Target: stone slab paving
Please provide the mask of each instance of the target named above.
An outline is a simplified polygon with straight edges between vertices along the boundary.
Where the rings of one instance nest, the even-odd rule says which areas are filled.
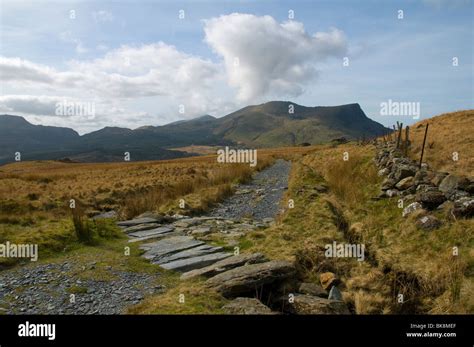
[[[123,226],[120,226],[125,233],[129,233],[146,230],[157,228],[161,226],[161,224],[157,223],[147,223],[143,224],[140,224],[127,227]]]
[[[200,241],[188,236],[178,236],[167,238],[156,242],[145,244],[139,247],[147,252],[143,255],[146,259],[155,260],[167,255],[191,248],[204,244],[204,242]]]
[[[218,252],[220,253],[216,253],[179,260],[160,265],[165,269],[179,271],[189,271],[207,266],[214,263],[218,261],[232,256],[232,253]]]
[[[152,263],[156,264],[164,264],[172,261],[183,260],[181,259],[191,258],[204,255],[218,252],[222,251],[223,247],[216,247],[205,244],[186,250],[166,256],[162,257]]]
[[[127,234],[130,236],[133,237],[144,237],[151,236],[168,233],[174,230],[174,228],[172,227],[159,227],[157,228],[139,231]]]
[[[139,242],[154,239],[159,239],[152,242],[142,244],[140,248],[146,252],[142,256],[166,269],[187,272],[204,268],[232,257],[232,253],[224,252],[222,247],[214,247],[196,238],[203,238],[207,235],[217,232],[234,237],[239,237],[255,229],[268,226],[279,211],[279,203],[288,183],[288,177],[291,164],[283,160],[277,160],[274,165],[257,173],[251,183],[238,185],[235,195],[227,199],[207,216],[191,217],[177,215],[172,217],[172,221],[167,220],[163,225],[164,218],[150,213],[146,213],[134,219],[117,223],[130,238],[129,242]],[[223,270],[243,265],[247,262],[237,257],[235,262],[223,263]],[[217,273],[219,270],[210,270],[204,273]]]

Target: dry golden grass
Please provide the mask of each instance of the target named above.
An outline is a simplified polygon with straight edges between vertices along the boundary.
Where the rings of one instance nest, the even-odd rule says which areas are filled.
[[[191,193],[202,187],[209,187],[229,183],[240,179],[244,180],[249,178],[252,169],[246,164],[222,164],[217,162],[216,155],[161,161],[118,163],[65,163],[54,161],[35,161],[10,164],[0,167],[0,216],[5,215],[10,216],[15,213],[23,215],[33,212],[49,211],[54,210],[59,213],[61,207],[67,204],[71,198],[78,200],[90,210],[100,210],[119,209],[132,197],[142,195],[151,202],[143,204],[152,209],[158,203],[164,204],[166,199],[171,199]],[[276,157],[292,157],[306,153],[310,148],[285,148],[277,149],[259,150],[257,170],[263,168]]]
[[[427,232],[416,229],[414,216],[403,219],[396,198],[377,201],[370,199],[378,194],[380,179],[372,160],[376,150],[371,146],[359,146],[351,143],[334,147],[329,145],[259,150],[259,169],[276,158],[285,158],[293,161],[288,190],[283,201],[293,198],[295,207],[287,210],[274,226],[264,231],[254,231],[239,240],[241,252],[261,252],[271,259],[297,260],[300,278],[307,281],[317,281],[319,274],[326,271],[335,272],[343,281],[343,292],[352,309],[359,314],[418,313],[474,313],[474,281],[474,220],[449,221],[439,211],[434,214],[445,222],[438,230]],[[2,197],[0,219],[0,240],[20,235],[24,240],[41,236],[34,228],[44,230],[55,219],[57,236],[60,241],[55,249],[64,244],[60,230],[68,221],[61,220],[61,206],[71,195],[76,196],[90,209],[121,208],[124,215],[131,216],[147,210],[172,211],[177,210],[178,199],[183,197],[190,211],[204,211],[215,202],[231,193],[233,182],[249,179],[250,167],[241,165],[220,167],[214,155],[158,162],[99,164],[69,164],[53,162],[34,162],[9,165],[0,168],[0,193]],[[148,298],[142,304],[130,309],[130,313],[217,313],[225,301],[219,296],[205,290],[200,281],[182,282],[171,276],[169,280],[169,290],[165,294]],[[472,144],[467,120],[472,119],[472,113],[460,112],[462,133],[439,145],[435,137],[447,132],[435,118],[427,141],[436,141],[426,153],[427,162],[437,169],[461,173],[472,173],[472,158],[464,159]],[[345,258],[325,258],[324,245],[334,241],[366,244],[366,262]],[[460,161],[454,164],[445,158],[456,146]],[[419,142],[419,131],[415,125],[412,129],[414,156]],[[330,188],[326,193],[317,192],[315,186],[325,184]],[[403,306],[396,302],[397,294],[404,294],[406,302]],[[457,259],[452,256],[453,245],[460,249]],[[179,303],[179,294],[184,294],[186,304]],[[344,152],[349,153],[349,161],[343,161]],[[43,238],[50,240],[50,233],[45,233]]]
[[[410,156],[417,161],[420,158],[426,124],[429,124],[429,126],[423,162],[426,162],[437,171],[443,171],[472,176],[474,175],[474,138],[473,134],[474,110],[465,110],[440,115],[417,123],[410,127],[410,138],[412,142]],[[453,153],[458,152],[458,161],[453,160]]]
[[[70,199],[75,199],[77,206],[87,214],[113,209],[118,211],[122,218],[131,218],[143,212],[148,211],[192,213],[205,211],[218,201],[232,194],[232,184],[249,180],[254,170],[259,170],[270,164],[277,157],[297,158],[312,149],[307,147],[258,150],[258,165],[253,169],[247,164],[222,164],[217,162],[216,155],[161,161],[110,163],[67,163],[55,161],[35,161],[10,164],[0,167],[0,242],[38,243],[45,257],[77,245],[71,211],[69,207]],[[180,198],[185,199],[186,207],[184,211],[178,205]],[[6,262],[2,259],[2,265],[11,265],[16,262]]]
[[[218,149],[222,148],[221,147],[215,146],[195,145],[190,145],[192,146],[179,147],[171,149],[174,150],[188,153],[192,153],[202,155],[212,155],[216,153]]]
[[[247,252],[260,251],[271,258],[296,260],[304,280],[317,281],[319,274],[326,271],[332,271],[342,278],[344,283],[343,292],[355,312],[377,314],[400,313],[474,313],[473,299],[474,294],[472,269],[474,265],[474,220],[449,221],[439,212],[434,213],[445,223],[437,230],[428,233],[415,227],[415,217],[403,218],[396,198],[377,201],[370,198],[378,195],[380,178],[376,175],[376,168],[372,161],[375,151],[374,146],[357,146],[352,143],[333,148],[325,145],[305,156],[293,166],[286,199],[295,199],[295,209],[289,209],[276,226],[264,232],[253,232],[240,242],[248,244]],[[325,258],[324,245],[334,241],[346,243],[363,243],[366,247],[366,259],[362,264],[355,259],[345,258]],[[325,183],[330,187],[328,193],[315,193],[313,187]],[[401,305],[397,303],[397,294],[404,294],[405,303]],[[452,256],[453,246],[459,247],[460,251],[458,258]],[[343,161],[343,152],[349,152],[349,161]],[[341,221],[351,227],[341,227]]]

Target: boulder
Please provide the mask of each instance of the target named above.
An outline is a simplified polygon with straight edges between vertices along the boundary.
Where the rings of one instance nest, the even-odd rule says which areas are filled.
[[[432,171],[422,170],[418,170],[415,175],[414,178],[414,183],[415,185],[424,184],[431,184],[431,179],[433,178],[434,174]]]
[[[450,192],[445,194],[445,195],[449,200],[454,201],[458,200],[465,197],[469,197],[470,196],[468,192],[461,190],[455,190]]]
[[[398,190],[405,190],[413,186],[414,184],[414,177],[412,176],[408,176],[410,177],[406,177],[399,181],[395,186]]]
[[[211,278],[206,281],[207,286],[216,290],[226,297],[234,297],[246,293],[254,293],[261,286],[271,284],[275,282],[280,282],[295,275],[296,271],[294,265],[287,261],[269,261],[269,262],[238,267],[219,274]]]
[[[451,211],[452,215],[453,215],[457,218],[472,218],[474,215],[474,198],[470,197],[464,197],[454,202],[454,205]]]
[[[422,205],[418,202],[414,202],[410,204],[403,209],[402,216],[405,217],[414,212],[418,210],[422,209]]]
[[[439,190],[444,193],[448,196],[452,194],[455,191],[459,189],[459,190],[463,190],[469,187],[470,183],[470,182],[467,178],[451,174],[449,174],[443,179],[439,185]]]
[[[419,202],[425,207],[429,209],[434,209],[436,208],[445,201],[446,201],[446,198],[444,194],[437,190],[432,189],[428,190],[420,191],[416,194],[416,201]]]
[[[343,314],[351,314],[347,306],[344,301],[336,300],[331,300],[314,296],[307,295],[301,294],[295,294],[292,303],[286,303],[284,309],[290,313],[297,314],[330,314],[334,315]]]
[[[397,182],[396,180],[386,177],[383,181],[381,187],[382,190],[387,190],[393,188]]]
[[[239,297],[222,307],[223,311],[227,314],[240,315],[262,315],[277,314],[270,309],[270,308],[266,306],[257,299],[255,298]]]
[[[327,291],[322,288],[323,287],[315,283],[301,283],[298,288],[298,292],[302,294],[304,294],[321,297],[327,297],[328,295]]]
[[[200,269],[187,272],[181,275],[181,279],[183,280],[199,276],[211,277],[234,268],[247,265],[261,263],[267,261],[264,255],[260,253],[254,253],[252,254],[241,254],[237,256],[233,256],[215,263],[209,266]]]
[[[439,228],[442,224],[440,220],[434,216],[432,215],[427,215],[422,217],[417,220],[416,225],[419,228],[426,230],[433,230]]]
[[[320,282],[323,288],[323,289],[328,290],[334,285],[336,285],[340,283],[340,281],[334,273],[330,272],[325,272],[320,275]]]
[[[408,164],[397,164],[395,169],[394,172],[394,179],[398,182],[403,179],[407,177],[414,176],[416,173],[417,168],[413,166]]]
[[[443,181],[446,176],[448,176],[448,173],[444,172],[436,172],[431,180],[431,183],[437,186],[439,186],[442,181]]]
[[[397,196],[401,193],[396,189],[389,189],[385,191],[385,195],[390,198],[393,197]]]

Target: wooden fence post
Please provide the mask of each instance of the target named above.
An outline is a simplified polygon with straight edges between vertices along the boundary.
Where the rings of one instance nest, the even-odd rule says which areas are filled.
[[[401,137],[402,133],[403,123],[398,123],[398,120],[397,122],[398,128],[397,145],[397,150],[400,146]]]
[[[420,169],[422,165],[423,154],[424,156],[424,151],[427,135],[429,124],[427,123],[426,125],[424,137],[422,148],[420,159],[419,166]]]
[[[405,156],[408,156],[409,139],[409,126],[406,126],[405,131],[405,143],[404,148],[405,152]]]

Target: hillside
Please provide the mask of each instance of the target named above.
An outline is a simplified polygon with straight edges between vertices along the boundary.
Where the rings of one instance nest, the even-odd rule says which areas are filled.
[[[367,117],[358,104],[352,104],[330,107],[306,107],[289,102],[275,101],[260,105],[247,107],[222,118],[216,132],[227,139],[250,146],[263,147],[289,146],[307,142],[313,144],[323,143],[337,137],[344,137],[352,139],[375,136],[383,133],[387,130],[383,126]],[[289,109],[293,105],[294,113],[290,114]]]
[[[305,107],[290,102],[274,101],[260,105],[249,106],[221,118],[215,118],[208,115],[189,120],[178,121],[162,126],[144,126],[133,130],[119,127],[108,127],[80,136],[73,129],[34,125],[19,117],[6,115],[0,116],[0,145],[2,149],[0,153],[0,163],[13,162],[13,152],[22,151],[22,160],[37,160],[68,158],[79,161],[95,162],[120,161],[126,151],[130,152],[133,160],[151,160],[177,158],[190,155],[185,153],[169,149],[190,146],[210,146],[239,145],[259,148],[268,147],[294,146],[303,143],[319,144],[338,137],[353,139],[364,137],[373,137],[383,133],[387,130],[380,124],[368,118],[358,104],[353,104],[329,107]],[[288,112],[294,106],[294,113]]]
[[[10,115],[2,115],[0,118],[0,163],[8,156],[13,157],[15,152],[21,152],[22,155],[31,155],[40,151],[59,152],[70,149],[76,145],[80,139],[79,134],[75,131],[68,128],[37,125],[33,125],[21,117]]]
[[[412,149],[410,154],[413,159],[420,157],[426,123],[429,124],[429,128],[425,147],[424,160],[437,170],[464,174],[470,176],[474,175],[474,151],[473,153],[474,139],[473,135],[474,110],[465,110],[455,112],[442,114],[438,116],[418,122],[410,127],[410,137],[412,141]],[[458,153],[458,160],[452,160],[456,158],[454,153]]]

